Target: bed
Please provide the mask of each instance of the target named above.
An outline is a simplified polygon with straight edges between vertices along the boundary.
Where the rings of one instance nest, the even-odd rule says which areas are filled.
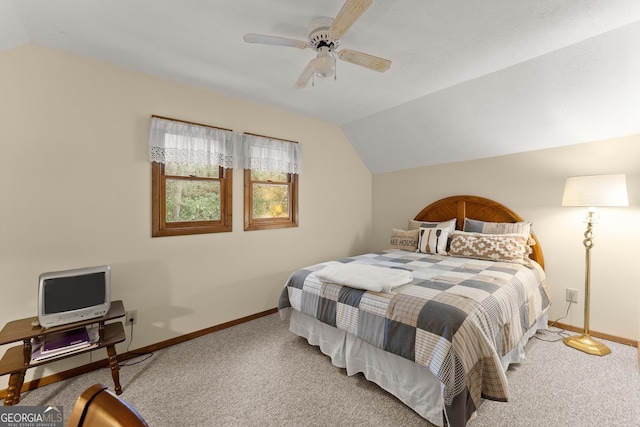
[[[408,223],[407,230],[393,230],[389,249],[309,266],[295,271],[284,286],[278,305],[281,318],[289,320],[291,330],[330,357],[334,365],[346,369],[348,376],[360,373],[386,390],[434,425],[465,426],[474,417],[482,399],[508,401],[508,386],[505,372],[509,365],[524,360],[524,344],[537,330],[546,328],[550,294],[547,290],[542,249],[528,222],[500,203],[478,196],[452,196],[437,201],[424,208]]]

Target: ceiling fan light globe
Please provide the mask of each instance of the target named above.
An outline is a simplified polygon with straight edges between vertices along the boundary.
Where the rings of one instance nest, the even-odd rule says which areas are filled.
[[[321,77],[330,77],[334,75],[335,71],[335,63],[332,57],[327,55],[328,56],[320,56],[314,60],[314,74]]]

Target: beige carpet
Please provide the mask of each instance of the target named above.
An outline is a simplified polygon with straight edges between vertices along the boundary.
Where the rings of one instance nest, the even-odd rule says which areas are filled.
[[[196,426],[432,426],[396,399],[360,376],[347,377],[344,370],[333,366],[328,357],[288,331],[288,325],[275,314],[158,351],[143,363],[121,367],[121,381],[124,391],[121,397],[131,403],[151,425],[157,427]],[[636,348],[608,342],[614,352],[606,357],[590,356],[569,348],[560,342],[550,343],[533,338],[527,346],[527,360],[508,371],[511,399],[509,403],[485,402],[479,410],[477,418],[469,423],[469,427],[532,426],[575,427],[592,426],[640,426],[640,380]],[[21,405],[63,405],[66,420],[78,395],[93,383],[100,382],[114,388],[108,368],[97,371],[24,393]],[[558,336],[544,332],[537,335],[545,339],[554,339]]]

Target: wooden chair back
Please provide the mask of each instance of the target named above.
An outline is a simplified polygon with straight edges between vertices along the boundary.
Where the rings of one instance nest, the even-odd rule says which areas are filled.
[[[148,427],[148,425],[136,410],[129,404],[108,390],[107,387],[101,384],[94,384],[82,393],[76,402],[70,416],[66,427]]]

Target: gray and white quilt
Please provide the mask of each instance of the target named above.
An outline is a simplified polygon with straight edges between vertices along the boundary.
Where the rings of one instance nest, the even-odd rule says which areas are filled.
[[[291,308],[354,335],[379,348],[410,360],[430,370],[442,382],[446,416],[451,426],[464,426],[479,406],[481,398],[504,401],[508,398],[506,375],[501,360],[523,337],[550,305],[550,295],[543,270],[536,264],[531,268],[519,264],[415,253],[399,250],[389,250],[317,264],[298,270],[290,276],[280,297],[278,308],[284,317]],[[410,271],[414,280],[387,292],[373,292],[319,280],[314,273],[326,267],[341,263],[355,263]]]

